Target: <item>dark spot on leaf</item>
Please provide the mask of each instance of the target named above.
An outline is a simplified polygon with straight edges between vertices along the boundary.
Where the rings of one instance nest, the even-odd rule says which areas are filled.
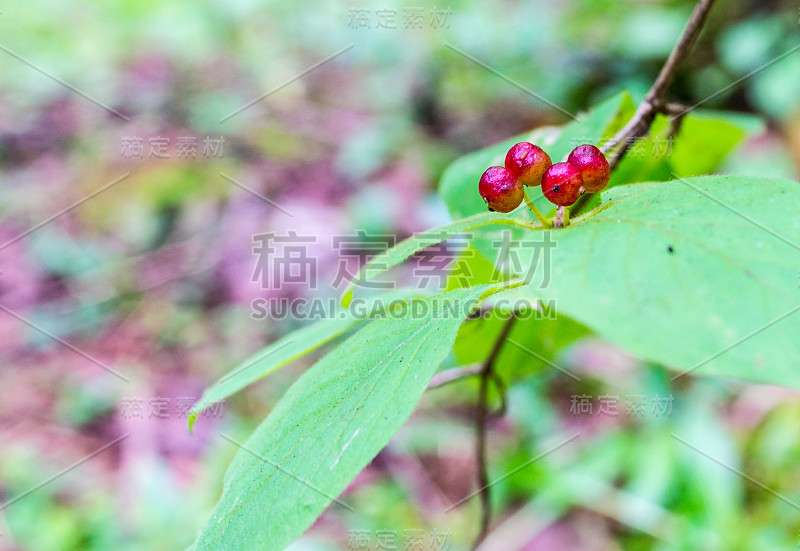
[[[674,254],[674,249],[670,244],[667,248],[668,253],[672,254],[673,252]]]

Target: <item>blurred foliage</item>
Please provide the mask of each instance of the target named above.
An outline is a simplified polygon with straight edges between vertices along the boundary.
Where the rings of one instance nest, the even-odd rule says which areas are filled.
[[[256,0],[67,2],[36,0],[3,6],[0,101],[0,241],[5,243],[95,191],[94,199],[0,251],[0,302],[128,375],[132,387],[11,317],[0,318],[0,487],[5,501],[21,494],[127,431],[140,436],[0,510],[0,550],[180,549],[191,542],[219,494],[221,475],[236,449],[207,432],[190,438],[183,419],[135,425],[120,419],[120,401],[127,397],[199,395],[204,387],[254,351],[300,325],[294,321],[253,322],[248,303],[265,292],[251,281],[251,234],[289,226],[290,220],[222,176],[220,171],[291,210],[294,223],[323,238],[355,228],[406,235],[447,221],[447,210],[432,191],[447,164],[467,153],[544,125],[567,123],[568,117],[446,46],[453,45],[568,112],[579,113],[628,89],[637,102],[652,82],[693,5],[690,1],[639,2],[610,0],[475,2],[414,2],[427,13],[450,8],[446,28],[403,29],[403,3],[385,2],[303,4]],[[796,549],[800,525],[796,508],[675,440],[673,432],[790,500],[798,503],[798,397],[782,390],[699,379],[671,382],[666,371],[631,358],[590,337],[575,323],[534,320],[519,325],[515,339],[560,365],[588,374],[577,383],[510,347],[504,353],[517,378],[509,388],[508,416],[494,425],[491,456],[492,480],[520,468],[497,485],[493,501],[499,527],[518,535],[530,548],[665,549]],[[715,170],[797,179],[800,154],[800,63],[797,2],[731,0],[717,5],[701,39],[668,95],[676,102],[745,114],[722,122],[700,110],[684,121],[685,141],[672,152],[672,167],[684,176]],[[477,512],[475,499],[448,513],[441,512],[473,490],[471,412],[476,382],[468,380],[428,392],[417,414],[344,495],[357,512],[328,511],[295,549],[348,548],[351,530],[396,530],[450,531],[454,550],[468,547]],[[244,439],[310,359],[226,402],[225,415],[213,426]],[[674,412],[670,417],[576,416],[570,413],[570,395],[674,395]],[[120,151],[123,137],[225,137],[222,158],[152,159],[124,159]],[[472,335],[499,330],[495,319],[471,321],[463,327],[449,367],[479,360],[485,350]],[[221,119],[350,44],[355,47],[221,124]],[[582,432],[579,442],[527,465],[567,428]],[[667,177],[657,161],[629,159],[620,168],[620,180],[635,172]],[[398,9],[398,29],[375,29],[375,12]],[[373,29],[350,28],[353,8],[369,9]],[[50,74],[131,119],[122,120],[46,75]],[[700,153],[690,139],[707,133],[726,138]],[[105,191],[100,189],[129,171],[131,175]]]

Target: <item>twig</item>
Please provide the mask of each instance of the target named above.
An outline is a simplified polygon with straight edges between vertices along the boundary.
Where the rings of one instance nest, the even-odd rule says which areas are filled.
[[[553,219],[553,229],[559,229],[565,227],[566,213],[565,215],[566,210],[564,206],[559,206],[556,211],[556,213]]]
[[[679,117],[687,113],[691,108],[681,103],[673,102],[671,103],[667,103],[664,105],[663,112],[674,117]]]
[[[653,85],[648,92],[632,118],[618,133],[601,147],[602,153],[607,154],[619,146],[608,160],[612,170],[616,167],[631,145],[632,141],[647,134],[656,114],[667,112],[665,98],[668,89],[676,77],[678,68],[685,59],[695,43],[715,0],[700,0],[696,6],[681,36],[661,70]]]
[[[427,390],[438,388],[463,379],[479,375],[481,374],[483,368],[482,364],[471,364],[466,366],[462,366],[445,370],[435,374],[428,385]]]
[[[680,131],[684,117],[691,108],[679,103],[669,103],[664,106],[664,113],[670,116],[670,123],[667,134],[669,138],[674,138]]]
[[[693,46],[707,18],[709,12],[715,0],[699,0],[683,32],[652,86],[630,121],[614,136],[599,148],[608,158],[612,173],[635,140],[647,134],[657,114],[661,113],[673,115],[669,131],[670,136],[674,136],[680,128],[682,118],[688,110],[684,108],[676,113],[680,106],[677,104],[667,103],[665,99],[666,92],[676,76],[678,68]],[[593,195],[585,192],[572,207],[573,213],[579,213]],[[608,154],[617,147],[613,154]]]
[[[513,314],[503,327],[488,356],[481,367],[480,376],[480,384],[475,418],[477,479],[481,506],[480,530],[473,544],[473,549],[477,548],[488,532],[491,516],[491,511],[488,470],[486,451],[488,408],[488,396],[489,380],[494,376],[493,372],[494,364],[514,324],[516,318]]]
[[[491,377],[494,382],[500,399],[500,405],[498,409],[490,414],[492,415],[490,416],[499,418],[505,415],[507,410],[506,385],[501,376],[494,370]]]

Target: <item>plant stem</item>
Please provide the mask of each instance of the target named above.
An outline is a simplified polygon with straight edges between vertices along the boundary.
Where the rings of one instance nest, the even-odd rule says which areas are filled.
[[[428,385],[427,390],[438,388],[463,379],[480,375],[483,369],[482,364],[471,364],[466,366],[462,366],[441,371],[435,374]]]
[[[481,505],[481,513],[480,530],[473,544],[473,550],[482,542],[488,532],[491,516],[491,510],[488,471],[488,461],[486,455],[486,451],[488,408],[488,396],[489,380],[494,376],[493,372],[494,364],[514,324],[516,316],[512,315],[503,327],[480,371],[480,383],[475,421],[476,441],[475,451],[477,470],[477,481]]]
[[[566,208],[562,206],[559,206],[556,211],[556,214],[553,220],[553,228],[558,229],[565,227],[568,223],[568,213],[566,213]]]
[[[635,140],[647,134],[657,114],[662,113],[673,116],[670,133],[677,132],[681,119],[689,109],[678,110],[681,106],[667,103],[665,99],[669,87],[675,79],[680,64],[684,61],[695,42],[707,18],[709,12],[715,0],[700,0],[695,7],[685,28],[652,86],[628,123],[614,136],[599,148],[607,157],[611,151],[620,146],[608,159],[612,173]],[[593,194],[585,193],[573,207],[574,212],[579,212],[588,201]]]
[[[542,214],[529,197],[523,185],[523,196],[526,204],[536,217],[540,221],[544,227],[552,227],[553,223]]]
[[[616,167],[631,145],[634,140],[647,134],[657,113],[669,113],[665,98],[668,89],[676,77],[678,69],[695,43],[715,0],[700,0],[695,7],[683,32],[652,86],[630,121],[612,138],[599,149],[606,154],[620,146],[609,159],[609,163],[612,170]]]

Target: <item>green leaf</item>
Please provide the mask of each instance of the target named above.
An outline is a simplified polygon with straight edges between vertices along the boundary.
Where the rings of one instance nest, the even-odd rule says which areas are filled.
[[[391,316],[371,322],[312,367],[287,392],[269,416],[241,448],[226,474],[222,496],[194,545],[196,550],[280,550],[303,533],[334,499],[386,444],[409,416],[437,368],[449,352],[463,319],[481,297],[498,289],[485,285],[450,292],[416,301],[404,317]]]
[[[747,136],[756,134],[762,131],[764,127],[763,123],[755,117],[743,115],[705,111],[695,111],[684,119],[679,134],[675,137],[669,161],[675,174],[684,177],[706,174],[716,169],[724,158]]]
[[[553,270],[547,288],[523,287],[529,294],[546,301],[555,300],[558,311],[584,324],[610,341],[646,359],[697,374],[712,374],[799,387],[800,329],[800,186],[797,182],[734,176],[705,176],[667,182],[615,187],[602,195],[605,208],[565,229],[551,231],[556,244],[550,263],[538,263],[532,281],[539,281],[544,270]]]
[[[530,229],[534,228],[536,224],[517,217],[491,212],[484,212],[474,216],[468,217],[434,229],[414,235],[381,254],[375,256],[366,263],[346,289],[341,302],[346,308],[350,303],[355,288],[362,284],[373,279],[390,268],[399,264],[407,259],[416,252],[433,245],[439,243],[468,230],[493,225],[505,225]]]
[[[410,298],[412,293],[402,290],[395,293],[388,293],[369,300],[365,308],[359,310],[360,314],[344,309],[332,313],[331,317],[319,321],[293,332],[270,344],[241,362],[228,373],[206,389],[198,402],[189,411],[188,424],[191,432],[198,416],[204,410],[212,405],[225,399],[285,365],[313,351],[360,324],[364,321],[363,312],[374,312],[377,300],[390,305],[397,299],[404,300]]]

